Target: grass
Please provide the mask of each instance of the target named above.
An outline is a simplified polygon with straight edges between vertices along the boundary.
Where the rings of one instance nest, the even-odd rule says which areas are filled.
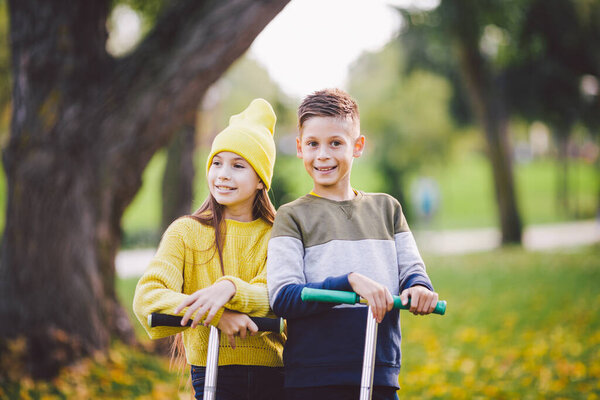
[[[555,160],[540,160],[514,165],[515,187],[519,210],[525,225],[553,223],[566,221],[578,218],[593,218],[595,214],[600,190],[598,172],[593,165],[582,161],[571,161],[569,172],[570,191],[569,198],[572,210],[565,210],[556,204],[557,165]],[[475,228],[497,226],[497,214],[491,168],[488,161],[481,155],[472,154],[445,167],[434,170],[430,175],[438,182],[441,198],[439,212],[429,228],[440,229]]]
[[[596,246],[573,252],[529,253],[517,248],[464,256],[426,257],[430,274],[440,296],[448,301],[447,316],[420,318],[404,313],[402,321],[403,343],[403,365],[400,378],[401,398],[410,399],[540,399],[544,398],[591,399],[600,396],[600,322],[600,290],[596,287],[600,279],[600,247]]]
[[[445,316],[418,317],[402,311],[402,344],[403,362],[400,377],[400,399],[598,399],[600,394],[600,291],[597,286],[600,281],[600,246],[596,245],[563,252],[540,253],[514,248],[469,255],[441,256],[424,255],[428,270],[440,297],[448,301],[448,310]],[[171,371],[165,358],[129,348],[119,343],[114,343],[109,353],[79,363],[62,371],[58,378],[50,382],[35,382],[24,377],[0,384],[0,398],[39,399],[96,398],[101,399],[161,399],[183,397],[182,380],[175,372]],[[118,280],[117,289],[120,299],[130,312],[136,278]],[[133,320],[141,341],[149,340],[137,322]]]

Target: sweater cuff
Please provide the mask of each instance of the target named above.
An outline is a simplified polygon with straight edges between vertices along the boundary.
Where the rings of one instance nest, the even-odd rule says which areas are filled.
[[[236,277],[228,275],[219,278],[212,284],[214,284],[227,280],[231,282],[235,288],[235,292],[234,294],[229,301],[229,302],[233,301],[234,298],[239,295],[240,284],[236,282],[240,281],[241,282],[242,280]]]
[[[345,274],[340,276],[327,278],[323,283],[323,288],[325,289],[332,290],[349,291],[353,290],[348,280],[349,274]]]
[[[225,308],[257,317],[263,317],[267,315],[269,311],[269,304],[266,284],[262,283],[256,283],[252,284],[234,276],[229,275],[218,278],[216,282],[227,280],[231,282],[235,287],[235,293],[231,299],[224,305]]]
[[[403,290],[410,288],[414,286],[420,285],[425,287],[432,291],[434,291],[433,287],[430,281],[425,277],[419,274],[413,274],[406,279],[405,283],[400,291],[401,294]]]
[[[232,283],[235,288],[235,293],[224,306],[225,307],[236,311],[236,304],[241,303],[242,299],[247,296],[243,291],[242,287],[245,282],[239,278],[230,275],[226,275],[219,278],[214,282],[217,283],[227,280]]]

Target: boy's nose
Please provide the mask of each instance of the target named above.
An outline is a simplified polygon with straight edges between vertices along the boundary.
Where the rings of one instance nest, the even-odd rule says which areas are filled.
[[[322,160],[324,159],[328,159],[329,157],[327,150],[323,147],[322,146],[319,150],[317,155],[318,159]]]

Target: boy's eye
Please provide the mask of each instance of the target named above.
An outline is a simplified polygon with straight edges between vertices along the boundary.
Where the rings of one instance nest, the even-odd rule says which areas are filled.
[[[340,141],[336,141],[338,140],[334,141],[330,144],[334,147],[337,147],[342,145],[342,142]]]
[[[309,141],[308,143],[307,141],[307,146],[311,147],[315,147],[319,144],[315,141]]]

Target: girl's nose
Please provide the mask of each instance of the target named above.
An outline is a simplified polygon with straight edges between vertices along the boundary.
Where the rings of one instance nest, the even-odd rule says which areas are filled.
[[[229,180],[230,178],[230,172],[228,168],[223,168],[221,169],[220,169],[218,174],[217,177],[218,180]]]

